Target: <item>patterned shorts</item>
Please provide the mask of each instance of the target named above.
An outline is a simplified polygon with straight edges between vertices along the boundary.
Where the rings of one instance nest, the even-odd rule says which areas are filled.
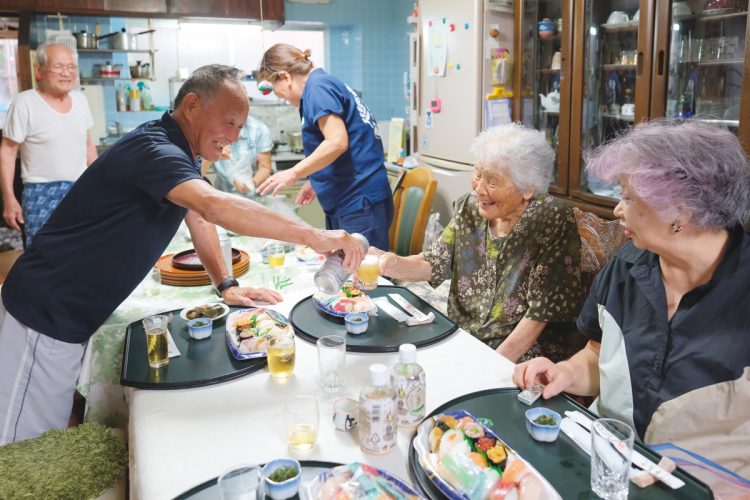
[[[22,198],[22,203],[24,222],[24,230],[26,239],[25,243],[27,248],[31,243],[32,239],[38,232],[61,201],[71,188],[74,183],[69,181],[58,181],[46,183],[25,183]]]

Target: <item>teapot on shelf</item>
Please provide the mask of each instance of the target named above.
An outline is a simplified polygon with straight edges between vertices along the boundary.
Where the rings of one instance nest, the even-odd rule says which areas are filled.
[[[560,107],[560,93],[556,90],[554,90],[546,95],[540,93],[539,96],[541,100],[541,104],[544,109],[548,111],[559,111]]]

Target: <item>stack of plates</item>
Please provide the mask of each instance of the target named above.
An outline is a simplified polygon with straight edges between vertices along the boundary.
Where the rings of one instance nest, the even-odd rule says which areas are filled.
[[[196,286],[211,285],[211,280],[205,270],[185,270],[174,268],[172,264],[172,258],[173,254],[163,255],[157,262],[156,266],[161,272],[161,276],[162,284],[176,286]],[[248,254],[244,251],[240,251],[241,255],[239,261],[233,265],[233,276],[238,277],[247,273],[249,269],[250,259]]]

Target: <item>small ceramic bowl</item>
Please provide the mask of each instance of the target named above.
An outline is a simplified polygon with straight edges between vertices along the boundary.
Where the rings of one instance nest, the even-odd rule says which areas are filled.
[[[556,440],[560,429],[561,416],[556,412],[543,407],[536,407],[526,411],[526,427],[528,431],[535,440],[545,442],[551,442]],[[543,425],[533,422],[541,416],[546,416],[551,417],[554,421],[554,425]]]
[[[367,313],[349,313],[344,317],[346,329],[348,333],[355,334],[361,334],[367,331],[369,321],[369,317]]]
[[[187,322],[189,336],[194,339],[198,340],[210,337],[213,329],[213,320],[209,318],[195,318]]]
[[[292,497],[296,495],[300,487],[301,479],[301,467],[299,461],[292,459],[276,459],[267,463],[262,469],[263,486],[265,495],[270,497],[275,500],[284,500]],[[277,469],[289,466],[294,467],[297,472],[295,476],[280,482],[273,481],[269,478]]]

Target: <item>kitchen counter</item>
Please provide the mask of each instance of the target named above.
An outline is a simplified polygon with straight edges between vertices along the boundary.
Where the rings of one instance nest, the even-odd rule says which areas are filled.
[[[273,171],[277,171],[284,170],[291,168],[295,165],[300,161],[306,157],[303,153],[297,153],[289,151],[283,152],[278,152],[272,155]]]

